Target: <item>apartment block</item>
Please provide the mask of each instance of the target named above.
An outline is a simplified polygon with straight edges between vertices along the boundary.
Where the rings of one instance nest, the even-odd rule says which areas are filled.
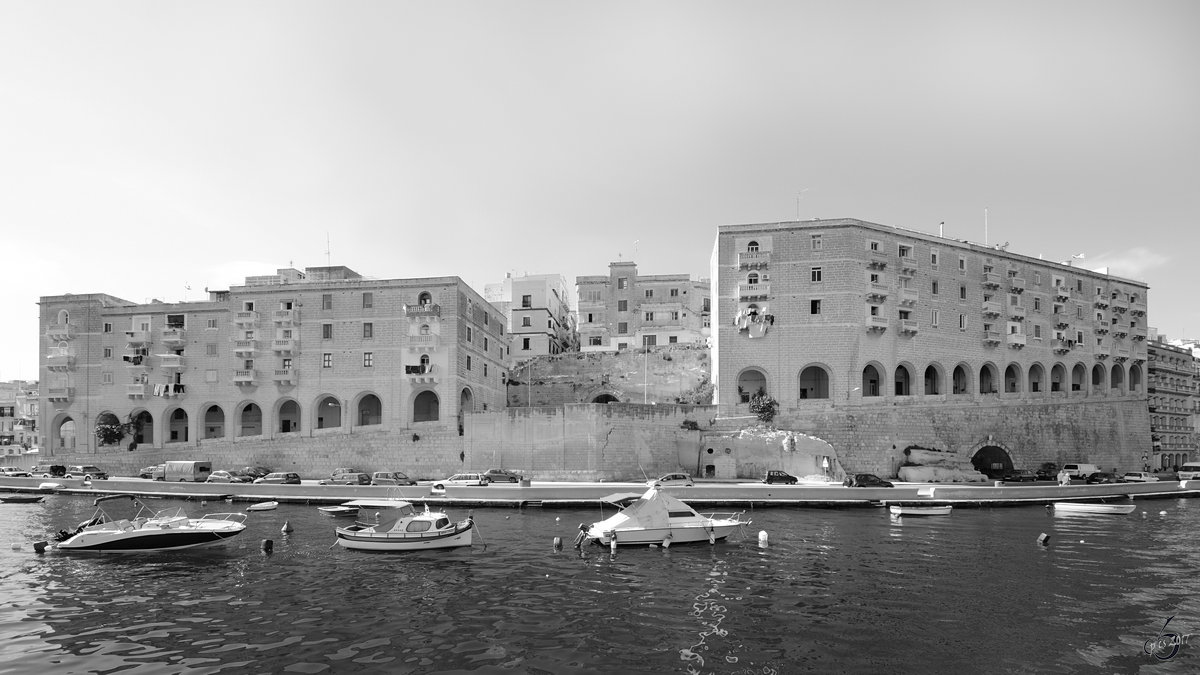
[[[1196,457],[1196,442],[1193,418],[1196,408],[1198,368],[1191,349],[1174,345],[1155,339],[1147,341],[1148,355],[1148,399],[1154,455],[1147,460],[1148,469],[1173,469]]]
[[[578,350],[578,338],[566,280],[562,275],[556,274],[514,276],[510,274],[501,283],[485,285],[484,298],[505,315],[509,338],[509,359],[514,364],[531,358]]]
[[[381,280],[368,279],[343,266],[279,270],[273,275],[248,277],[244,285],[208,293],[208,301],[140,304],[105,294],[72,294],[40,298],[41,386],[40,425],[44,447],[63,452],[105,452],[119,448],[99,446],[94,430],[99,423],[129,424],[135,432],[120,445],[168,448],[247,438],[271,439],[370,429],[393,432],[459,426],[464,412],[504,407],[505,317],[457,277]]]
[[[4,464],[22,466],[33,461],[24,457],[25,453],[37,447],[38,382],[15,380],[0,383],[0,454],[4,459]]]
[[[710,284],[708,280],[693,280],[689,275],[639,275],[636,262],[612,262],[607,276],[581,276],[576,279],[578,302],[578,328],[581,351],[616,351],[632,347],[650,347],[669,344],[704,343],[710,336]]]

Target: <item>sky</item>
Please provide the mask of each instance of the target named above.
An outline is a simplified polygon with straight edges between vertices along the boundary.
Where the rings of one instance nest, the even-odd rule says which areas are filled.
[[[404,1],[0,1],[0,222],[5,272],[0,301],[0,380],[38,379],[39,296],[104,292],[133,302],[205,300],[204,288],[225,289],[280,268],[343,265],[374,279],[458,275],[479,292],[507,274],[606,275],[610,261],[634,260],[642,273],[705,276],[719,225],[847,217],[932,233],[984,243],[1009,243],[1008,251],[1076,263],[1150,284],[1148,323],[1170,337],[1200,337],[1200,304],[1196,303],[1200,200],[1200,2],[1085,0],[636,2]]]

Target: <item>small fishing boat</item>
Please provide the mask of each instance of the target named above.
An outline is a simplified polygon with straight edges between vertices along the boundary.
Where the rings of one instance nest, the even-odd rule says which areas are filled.
[[[275,510],[280,504],[276,501],[266,501],[252,504],[246,507],[245,511],[262,511]]]
[[[575,543],[577,547],[586,541],[607,545],[640,545],[703,542],[714,543],[727,537],[736,529],[750,524],[751,520],[741,520],[742,513],[724,514],[701,514],[680,500],[652,487],[633,502],[611,517],[591,525],[581,524]],[[604,499],[617,505],[635,495],[615,494]]]
[[[892,516],[925,516],[950,515],[953,507],[949,505],[889,505],[889,511]]]
[[[94,503],[98,510],[91,519],[82,523],[73,531],[60,531],[52,548],[69,552],[126,553],[182,550],[220,544],[245,530],[246,515],[241,513],[208,514],[200,518],[190,518],[181,507],[154,511],[133,495],[117,494],[97,498]],[[105,502],[129,499],[137,509],[133,519],[115,518],[105,511]]]
[[[341,505],[358,509],[355,525],[335,528],[336,544],[349,549],[386,552],[422,550],[470,546],[475,525],[471,516],[455,523],[443,512],[430,510],[428,505],[420,512],[409,502],[397,499],[359,499]]]
[[[1104,514],[1123,515],[1128,514],[1136,510],[1136,504],[1128,503],[1115,504],[1097,503],[1056,502],[1051,505],[1055,513],[1076,514]]]
[[[0,494],[0,503],[36,503],[43,500],[45,496],[39,495],[30,495],[10,493]]]
[[[323,515],[331,517],[356,517],[360,509],[356,506],[351,506],[347,504],[338,505],[318,507],[318,511]]]

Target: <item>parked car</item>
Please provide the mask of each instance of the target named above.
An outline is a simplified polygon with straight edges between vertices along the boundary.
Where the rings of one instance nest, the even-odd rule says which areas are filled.
[[[797,478],[783,471],[775,470],[768,470],[762,482],[769,484],[784,484],[793,485],[799,482]]]
[[[371,477],[371,483],[375,485],[400,486],[406,486],[417,485],[416,481],[410,478],[402,472],[394,471],[386,471],[382,472],[374,472]]]
[[[1001,479],[1006,482],[1033,482],[1038,480],[1038,476],[1035,471],[1027,469],[1015,469],[1015,468],[1005,472]]]
[[[261,478],[273,472],[270,468],[258,466],[248,466],[241,469],[240,474],[248,476],[252,479]]]
[[[165,464],[159,464],[142,468],[139,474],[139,478],[157,480],[165,480]]]
[[[16,467],[6,466],[4,467],[0,467],[0,475],[8,477],[33,477],[32,473]]]
[[[509,482],[518,483],[522,480],[522,476],[512,471],[504,469],[490,469],[483,474],[491,482]]]
[[[1036,472],[1037,479],[1045,481],[1058,481],[1058,474],[1060,470],[1057,464],[1052,462],[1047,462],[1040,465]]]
[[[211,473],[205,482],[212,483],[247,483],[253,480],[247,476],[238,474],[229,471],[219,470]]]
[[[446,479],[435,481],[432,486],[433,489],[439,491],[444,490],[446,485],[486,486],[488,482],[483,473],[462,473],[455,474]]]
[[[66,465],[48,464],[37,464],[31,471],[35,477],[48,478],[65,476],[66,470]]]
[[[81,478],[85,480],[97,479],[98,480],[105,480],[109,477],[106,472],[95,466],[89,465],[75,465],[68,467],[64,477],[68,479],[77,478]]]
[[[1109,472],[1095,472],[1089,475],[1088,475],[1085,482],[1088,484],[1101,484],[1116,483],[1121,481],[1116,474]]]
[[[366,473],[354,471],[335,471],[328,479],[318,482],[322,485],[370,485],[372,482],[372,476]]]
[[[345,467],[337,468],[332,471],[330,475],[330,480],[336,480],[336,477],[341,474],[362,473],[361,471],[355,468]]]
[[[849,487],[884,487],[889,488],[894,487],[893,483],[882,479],[873,474],[862,473],[858,474],[853,474],[849,476],[843,481],[843,485]]]
[[[292,472],[274,472],[254,480],[254,484],[293,484],[297,485],[301,484],[300,476],[296,473]]]
[[[648,481],[647,485],[654,487],[673,486],[694,486],[694,481],[690,475],[682,473],[671,473],[660,476],[659,478]]]
[[[1159,476],[1148,472],[1127,472],[1121,476],[1121,481],[1126,482],[1155,482],[1160,480]]]

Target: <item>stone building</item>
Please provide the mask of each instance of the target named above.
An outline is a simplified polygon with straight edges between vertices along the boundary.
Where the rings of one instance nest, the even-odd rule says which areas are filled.
[[[14,380],[0,383],[0,453],[4,458],[4,464],[22,466],[28,462],[24,455],[38,446],[37,433],[38,383],[31,381]]]
[[[513,276],[509,274],[501,283],[485,285],[484,297],[505,316],[509,337],[508,354],[513,365],[538,356],[551,356],[570,351],[578,351],[578,340],[568,287],[565,278],[559,274]]]
[[[1146,284],[1137,281],[1006,251],[1006,246],[984,245],[851,219],[722,226],[718,230],[711,262],[713,310],[712,360],[717,402],[723,416],[747,415],[751,398],[760,392],[779,402],[779,424],[830,440],[848,469],[894,475],[912,447],[962,453],[979,469],[1035,468],[1042,462],[1088,461],[1125,470],[1140,469],[1151,444],[1146,388]]]
[[[1153,457],[1147,459],[1147,470],[1173,469],[1196,457],[1196,445],[1193,421],[1195,411],[1197,367],[1191,349],[1172,345],[1157,339],[1147,341],[1148,349],[1148,400],[1153,447]]]
[[[650,347],[669,344],[704,343],[710,333],[710,285],[708,280],[694,280],[685,274],[662,275],[639,275],[636,262],[612,262],[608,276],[581,276],[576,279],[578,302],[578,328],[581,351],[615,351],[632,347]]]
[[[42,399],[39,413],[43,452],[77,455],[147,447],[176,450],[211,443],[293,438],[366,429],[392,432],[461,429],[463,412],[505,407],[504,353],[507,342],[504,316],[457,277],[385,280],[368,280],[346,267],[281,269],[274,275],[247,278],[245,285],[210,293],[206,302],[138,304],[105,294],[44,296],[40,300]],[[125,424],[132,432],[117,444],[100,445],[95,430],[100,423]]]

